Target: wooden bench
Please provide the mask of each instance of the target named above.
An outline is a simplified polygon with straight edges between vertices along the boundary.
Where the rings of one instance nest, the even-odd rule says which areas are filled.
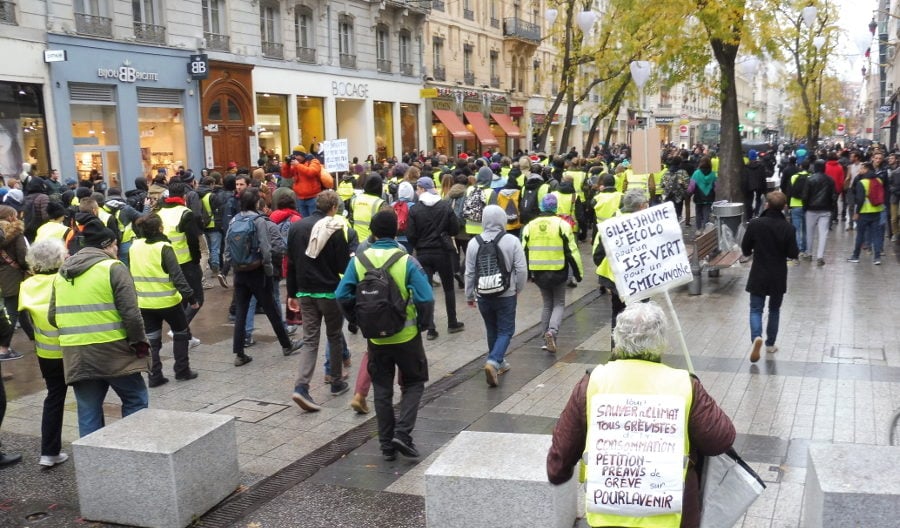
[[[720,269],[729,267],[739,260],[741,255],[740,251],[730,251],[722,252],[719,247],[718,233],[716,229],[712,229],[700,234],[694,240],[694,249],[691,255],[691,263],[698,269],[707,269],[709,277],[717,277]]]

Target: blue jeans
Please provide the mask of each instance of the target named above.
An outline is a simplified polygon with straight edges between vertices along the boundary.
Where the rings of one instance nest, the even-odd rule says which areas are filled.
[[[859,258],[862,245],[865,242],[870,243],[872,248],[875,259],[880,259],[883,247],[884,235],[884,226],[881,222],[881,213],[864,213],[860,214],[857,223],[857,230],[854,248],[852,255],[853,258]]]
[[[766,329],[766,335],[765,346],[774,346],[777,336],[779,324],[780,313],[780,309],[783,299],[783,294],[769,295],[769,310]],[[762,337],[762,315],[765,304],[766,296],[750,293],[750,318],[751,341],[758,337]]]
[[[805,215],[802,207],[790,207],[791,224],[795,227],[797,245],[800,252],[807,252],[806,241],[806,224]]]
[[[297,209],[301,216],[305,218],[311,215],[316,209],[316,203],[317,197],[306,199],[297,199]]]
[[[132,240],[125,242],[121,243],[118,248],[118,257],[121,262],[127,267],[129,266],[129,251],[134,241]]]
[[[222,231],[213,230],[211,231],[205,231],[204,234],[207,240],[209,251],[209,259],[208,264],[213,273],[218,273],[221,267],[221,248],[223,237]]]
[[[325,374],[330,374],[330,342],[326,340],[325,351],[324,355],[325,359],[324,366],[324,370]],[[342,345],[342,359],[346,360],[350,358],[351,354],[347,345],[346,339],[342,333],[341,337]]]
[[[498,368],[503,362],[508,348],[515,331],[515,318],[517,299],[515,295],[499,297],[481,297],[477,299],[478,307],[485,324],[489,350],[487,362]]]
[[[81,438],[104,427],[103,403],[109,388],[112,387],[121,400],[123,418],[140,410],[148,407],[149,395],[143,377],[139,372],[125,376],[77,381],[73,385],[77,406],[79,433]]]
[[[710,217],[711,209],[711,204],[695,204],[695,226],[698,231],[702,230],[709,221]]]
[[[257,299],[254,294],[249,301],[248,313],[245,325],[245,333],[247,338],[251,338],[254,328],[254,317],[257,307]],[[282,321],[284,321],[283,308],[280,302],[280,279],[273,279],[273,296],[279,316]]]

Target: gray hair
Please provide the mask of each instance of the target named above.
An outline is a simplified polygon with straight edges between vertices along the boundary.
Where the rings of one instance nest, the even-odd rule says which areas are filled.
[[[644,190],[640,189],[632,189],[626,191],[622,199],[622,204],[621,208],[623,213],[630,213],[641,209],[644,205],[648,203],[648,200]]]
[[[661,353],[666,349],[666,335],[667,321],[663,310],[654,302],[643,303],[639,302],[627,306],[617,317],[614,332],[615,348],[612,355],[613,359],[642,359],[650,361],[660,361]]]
[[[30,269],[36,273],[52,273],[59,269],[68,255],[67,249],[61,239],[45,239],[30,246],[26,255],[26,261]]]

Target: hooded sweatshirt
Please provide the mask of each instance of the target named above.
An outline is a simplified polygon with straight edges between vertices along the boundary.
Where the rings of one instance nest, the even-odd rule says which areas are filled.
[[[441,200],[439,195],[431,192],[423,192],[419,197],[418,205],[410,209],[406,234],[409,243],[419,252],[449,252],[449,247],[446,247],[442,240],[446,236],[453,237],[459,233],[459,223],[457,217],[451,209],[449,201]]]
[[[149,371],[149,356],[138,358],[131,347],[132,344],[148,342],[145,332],[133,279],[126,266],[120,263],[110,267],[110,287],[112,288],[115,306],[122,319],[126,333],[126,339],[110,342],[68,347],[64,347],[64,366],[66,383],[71,384],[79,381],[122,376]],[[94,265],[110,258],[104,251],[91,247],[86,247],[73,256],[65,260],[59,271],[60,278],[71,282],[77,287],[81,276]],[[57,326],[55,288],[51,296],[48,316],[50,323]]]
[[[499,296],[505,297],[513,296],[524,290],[527,280],[527,264],[524,251],[520,241],[517,237],[510,235],[501,237],[498,243],[498,247],[510,272],[510,279],[509,288]],[[484,208],[482,219],[484,230],[480,236],[484,241],[489,242],[506,232],[507,215],[503,209],[495,205],[489,205]],[[466,252],[465,283],[466,298],[471,301],[475,299],[476,264],[479,245],[478,237],[473,237],[468,246]]]

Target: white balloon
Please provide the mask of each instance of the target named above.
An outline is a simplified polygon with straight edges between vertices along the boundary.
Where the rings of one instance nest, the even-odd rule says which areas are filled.
[[[651,63],[648,61],[632,61],[630,64],[630,70],[633,79],[638,88],[642,88],[649,78],[650,74]]]
[[[556,9],[550,8],[545,11],[545,19],[550,27],[553,25],[558,15],[558,10]]]
[[[817,13],[816,7],[812,6],[807,6],[801,10],[801,16],[803,21],[808,28],[812,28],[813,24],[815,21]]]
[[[818,50],[825,44],[825,37],[821,36],[817,36],[813,38],[813,43],[814,47]]]
[[[578,26],[584,34],[588,33],[598,18],[596,13],[592,11],[585,11],[577,14],[576,17],[576,22]]]

